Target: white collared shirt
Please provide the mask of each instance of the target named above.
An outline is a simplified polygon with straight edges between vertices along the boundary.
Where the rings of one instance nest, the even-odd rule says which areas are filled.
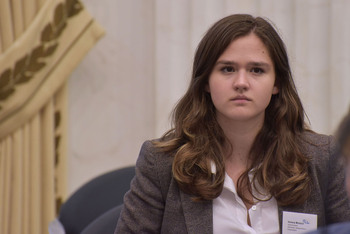
[[[259,201],[248,210],[250,218],[251,226],[247,225],[247,209],[241,198],[238,195],[233,181],[225,172],[225,177],[223,191],[217,198],[213,200],[213,233],[216,234],[240,233],[255,234],[275,234],[279,233],[279,227],[278,208],[276,200],[273,198],[267,201]],[[257,195],[255,191],[252,192]]]

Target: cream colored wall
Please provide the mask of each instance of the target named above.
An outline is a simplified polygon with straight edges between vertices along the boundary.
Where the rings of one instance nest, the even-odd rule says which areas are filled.
[[[160,136],[169,126],[169,113],[174,104],[181,96],[185,90],[189,79],[193,53],[201,37],[209,26],[223,16],[239,12],[265,16],[271,19],[279,29],[287,45],[295,77],[297,87],[314,130],[327,134],[332,133],[346,111],[350,102],[350,81],[347,70],[350,64],[350,28],[346,25],[349,20],[350,2],[343,0],[179,0],[99,0],[82,0],[89,11],[106,30],[106,35],[88,55],[71,77],[69,85],[70,136],[69,145],[69,192],[73,191],[83,183],[95,176],[103,172],[135,163],[141,145],[144,140]]]
[[[154,115],[155,110],[154,103],[155,96],[153,58],[154,44],[153,27],[154,9],[150,1],[134,1],[84,0],[84,4],[95,18],[106,29],[106,34],[91,51],[72,75],[69,84],[69,117],[70,121],[69,132],[69,191],[73,191],[87,180],[101,173],[128,165],[134,164],[141,144],[144,140],[154,136]]]

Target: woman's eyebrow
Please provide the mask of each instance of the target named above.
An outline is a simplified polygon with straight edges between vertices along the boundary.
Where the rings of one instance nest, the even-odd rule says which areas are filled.
[[[272,65],[266,62],[260,61],[251,61],[253,62],[248,62],[248,66],[266,67],[270,67]],[[215,65],[220,65],[218,64],[227,65],[237,65],[238,63],[234,61],[226,60],[221,60],[217,61]]]
[[[251,66],[264,67],[270,67],[271,65],[271,64],[264,62],[250,62],[247,64]]]
[[[217,61],[215,65],[223,64],[224,65],[236,65],[237,63],[233,61],[225,60],[220,60],[218,61]]]

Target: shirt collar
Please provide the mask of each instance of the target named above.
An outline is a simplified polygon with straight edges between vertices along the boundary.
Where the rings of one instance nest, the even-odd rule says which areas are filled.
[[[264,188],[262,188],[260,184],[255,180],[254,183],[255,183],[255,187],[252,188],[254,196],[262,200],[270,198],[267,192]],[[237,196],[237,192],[236,187],[233,181],[229,175],[225,172],[224,185],[224,187],[223,188],[228,190],[232,192],[235,196]],[[248,175],[250,182],[253,180],[255,171],[256,169],[254,168],[249,171]],[[211,172],[214,176],[216,173],[216,166],[214,162],[212,160],[211,163]],[[259,191],[258,193],[255,189],[255,188],[256,187]]]

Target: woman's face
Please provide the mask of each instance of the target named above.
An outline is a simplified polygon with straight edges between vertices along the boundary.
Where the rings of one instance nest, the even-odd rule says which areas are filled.
[[[251,120],[264,121],[265,110],[269,103],[272,95],[278,93],[278,89],[275,85],[275,71],[273,63],[266,47],[262,42],[254,33],[238,38],[232,42],[218,59],[210,75],[207,90],[210,93],[212,101],[216,109],[218,121],[246,121]]]

